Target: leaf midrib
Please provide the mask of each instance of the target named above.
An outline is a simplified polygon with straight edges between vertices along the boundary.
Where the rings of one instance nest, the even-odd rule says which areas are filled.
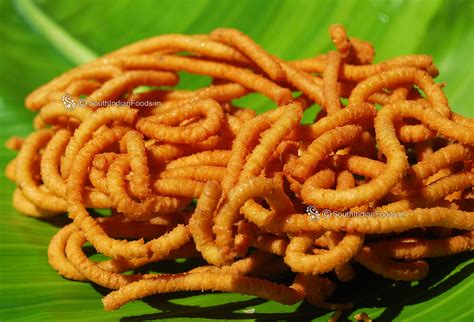
[[[75,64],[79,65],[95,59],[98,55],[70,34],[61,26],[56,23],[47,15],[43,12],[30,0],[13,0],[17,11],[29,25],[39,32],[60,52],[67,58]]]

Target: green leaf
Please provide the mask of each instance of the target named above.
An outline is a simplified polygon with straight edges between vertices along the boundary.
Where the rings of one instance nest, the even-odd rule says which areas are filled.
[[[377,50],[377,61],[404,54],[423,53],[432,55],[440,69],[439,81],[447,82],[445,90],[453,110],[469,117],[474,117],[472,88],[474,84],[473,55],[474,34],[473,21],[474,1],[404,0],[273,1],[193,0],[129,1],[61,1],[2,0],[0,6],[0,140],[4,141],[12,135],[26,135],[33,130],[31,124],[34,114],[24,108],[23,99],[32,90],[59,74],[81,63],[137,40],[163,33],[206,33],[217,27],[236,27],[247,33],[269,51],[286,59],[309,57],[332,48],[326,31],[329,24],[339,22],[346,26],[350,35],[373,42]],[[106,313],[99,299],[109,291],[88,283],[72,282],[57,275],[47,262],[47,244],[62,220],[41,221],[20,215],[11,207],[11,197],[14,187],[1,173],[0,180],[1,225],[0,230],[0,320],[48,321],[121,320],[126,321],[160,319],[223,319],[246,320],[286,319],[326,321],[332,313],[314,308],[305,303],[287,306],[244,295],[193,292],[162,295],[127,304],[118,311]],[[472,294],[474,261],[469,253],[431,261],[431,271],[428,279],[415,283],[395,283],[376,276],[359,267],[356,281],[339,285],[334,301],[353,301],[354,308],[343,316],[352,319],[355,313],[363,311],[380,320],[427,321],[472,321],[474,317]],[[261,111],[272,107],[268,100],[252,96],[241,101],[244,106]],[[184,268],[194,263],[161,263],[155,269],[162,271]],[[180,86],[193,88],[205,81],[202,77],[188,76]],[[0,168],[4,169],[14,154],[2,147],[0,151]],[[248,313],[247,308],[255,308],[255,313]]]

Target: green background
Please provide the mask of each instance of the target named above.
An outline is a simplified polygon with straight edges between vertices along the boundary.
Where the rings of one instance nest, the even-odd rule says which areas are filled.
[[[267,50],[285,59],[304,58],[329,50],[331,46],[327,32],[329,23],[344,23],[350,35],[371,41],[377,49],[376,62],[402,54],[423,53],[432,55],[441,72],[438,81],[447,81],[445,90],[453,110],[470,117],[474,116],[473,78],[474,1],[405,1],[401,0],[385,1],[190,1],[18,1],[0,0],[0,141],[4,141],[12,135],[26,135],[32,131],[31,121],[34,115],[23,107],[24,97],[38,86],[72,67],[134,41],[162,33],[206,33],[217,27],[236,27],[250,35]],[[183,293],[156,296],[126,305],[118,311],[107,313],[103,311],[100,299],[108,291],[92,284],[68,281],[57,275],[47,262],[47,246],[51,237],[65,221],[65,217],[46,222],[22,216],[11,207],[11,197],[14,187],[1,173],[0,178],[0,321],[120,320],[128,321],[164,318],[177,319],[265,319],[326,320],[332,312],[316,309],[305,303],[286,306],[253,297],[233,294]],[[440,260],[431,260],[431,272],[428,278],[418,283],[396,283],[376,277],[359,267],[356,281],[338,287],[335,300],[354,302],[354,310],[345,313],[341,320],[353,319],[354,313],[364,311],[381,320],[426,321],[472,321],[474,317],[474,280],[472,276],[474,263],[471,253]],[[254,96],[239,101],[241,105],[259,110],[270,108],[268,101]],[[193,88],[207,83],[208,79],[191,76],[183,78],[181,87]],[[162,271],[183,270],[196,263],[165,263],[157,268]],[[2,170],[15,153],[0,147],[0,167]],[[244,313],[247,308],[255,308],[255,314]]]

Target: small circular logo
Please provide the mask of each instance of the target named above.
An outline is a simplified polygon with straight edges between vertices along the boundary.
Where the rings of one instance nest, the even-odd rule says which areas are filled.
[[[306,213],[310,216],[310,220],[313,221],[318,221],[320,218],[319,211],[313,206],[311,205],[306,207]]]
[[[332,211],[328,209],[324,209],[322,212],[322,217],[325,218],[330,218],[332,214]]]
[[[87,105],[87,99],[83,98],[80,98],[77,103],[77,105],[81,108],[85,108]]]
[[[66,109],[66,110],[71,111],[75,110],[76,106],[77,107],[76,103],[72,97],[69,93],[65,93],[61,98],[61,100]]]

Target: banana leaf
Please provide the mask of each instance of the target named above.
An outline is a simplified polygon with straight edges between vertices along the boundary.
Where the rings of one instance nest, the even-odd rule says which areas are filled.
[[[24,108],[24,98],[32,90],[64,71],[134,41],[164,33],[206,33],[217,27],[235,27],[248,34],[269,51],[285,59],[295,59],[309,57],[332,48],[327,31],[330,23],[343,23],[351,36],[371,41],[377,49],[376,62],[398,55],[420,53],[432,55],[441,72],[437,82],[446,82],[445,90],[453,110],[469,117],[474,117],[474,97],[473,92],[474,0],[445,0],[365,0],[308,1],[222,0],[99,1],[1,0],[0,8],[0,141],[4,142],[12,135],[26,136],[31,131],[34,114]],[[205,292],[184,292],[154,296],[128,304],[114,312],[104,312],[100,299],[109,291],[91,283],[73,282],[60,277],[47,263],[47,248],[50,238],[68,219],[65,215],[49,220],[39,220],[23,216],[13,209],[11,200],[14,184],[7,180],[2,172],[0,177],[0,321],[138,321],[159,319],[180,320],[228,319],[233,320],[305,320],[326,321],[333,312],[315,308],[304,302],[288,306],[250,296]],[[357,266],[357,277],[353,282],[339,285],[333,301],[353,303],[354,307],[343,314],[341,320],[353,320],[356,313],[364,311],[379,321],[472,321],[474,317],[474,261],[471,254],[467,253],[447,258],[430,260],[431,272],[425,280],[410,283],[388,281]],[[181,261],[161,263],[152,269],[162,272],[184,271],[200,263]],[[262,111],[269,108],[268,101],[255,96],[239,101],[240,105]],[[183,75],[180,87],[196,88],[207,82],[201,77]],[[16,154],[0,147],[0,168],[4,169],[7,163]]]

